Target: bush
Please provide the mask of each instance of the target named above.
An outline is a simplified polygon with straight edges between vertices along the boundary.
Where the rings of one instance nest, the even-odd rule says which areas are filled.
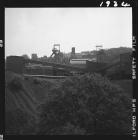
[[[40,116],[39,129],[38,134],[54,135],[56,134],[61,135],[65,134],[80,135],[88,135],[99,134],[97,135],[106,134],[129,134],[131,129],[131,100],[125,94],[123,90],[116,85],[112,84],[108,79],[97,74],[87,74],[77,77],[72,77],[65,80],[58,88],[54,88],[51,92],[51,96],[49,96],[49,100],[44,103],[40,105]]]

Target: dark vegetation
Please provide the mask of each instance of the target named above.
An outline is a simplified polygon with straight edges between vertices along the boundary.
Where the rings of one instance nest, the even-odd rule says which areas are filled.
[[[20,108],[16,108],[16,109],[8,111],[6,111],[5,117],[6,121],[5,126],[5,133],[9,135],[9,134],[12,135],[21,135],[26,134],[30,135],[31,134],[35,134],[35,118],[31,115],[29,114],[24,110]]]
[[[128,80],[129,79],[125,80],[127,79],[123,80],[111,80],[112,83],[116,84],[122,88],[127,95],[131,98],[132,98],[133,88],[133,80],[132,79]]]
[[[38,134],[54,135],[56,134],[60,135],[64,134],[81,135],[91,135],[96,134],[100,135],[105,134],[103,135],[116,134],[130,134],[131,130],[131,100],[125,94],[122,89],[117,86],[112,84],[107,79],[100,76],[100,75],[95,74],[93,75],[86,75],[78,77],[73,77],[68,79],[63,82],[59,88],[56,88],[51,91],[52,95],[53,96],[49,96],[49,100],[40,106],[40,117],[39,130]]]
[[[57,86],[49,87],[49,92],[45,91],[46,97],[44,101],[39,105],[38,103],[37,113],[38,113],[35,117],[34,114],[29,114],[26,110],[21,108],[17,108],[12,110],[6,110],[6,134],[32,134],[55,135],[96,135],[127,134],[131,134],[131,97],[127,96],[123,89],[116,85],[111,83],[108,79],[97,74],[85,74],[85,75],[73,77],[70,77],[61,82],[57,82]],[[9,81],[7,88],[13,92],[20,92],[22,89],[22,85],[19,79],[14,78],[10,83]],[[32,83],[37,89],[37,86],[44,86],[44,80],[34,79],[33,78]],[[35,122],[37,117],[37,123]]]
[[[15,92],[19,92],[17,91],[23,90],[23,85],[21,83],[19,78],[16,77],[12,79],[13,80],[8,83],[7,84],[8,88],[12,91]]]

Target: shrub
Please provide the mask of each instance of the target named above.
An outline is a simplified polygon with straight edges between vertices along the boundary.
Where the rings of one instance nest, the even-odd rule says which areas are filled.
[[[68,134],[91,135],[96,134],[100,135],[101,134],[129,134],[131,129],[131,101],[125,94],[123,90],[116,85],[112,84],[108,79],[97,74],[86,74],[82,76],[67,78],[60,86],[51,90],[51,96],[49,96],[49,100],[44,103],[40,105],[40,116],[39,129],[38,134],[43,134],[50,135],[59,134],[57,135]]]

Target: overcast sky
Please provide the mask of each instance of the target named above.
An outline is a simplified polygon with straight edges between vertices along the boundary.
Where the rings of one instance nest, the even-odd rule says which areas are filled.
[[[5,8],[5,56],[12,55],[17,55],[28,54],[29,56],[33,53],[37,53],[39,57],[45,55],[50,56],[54,44],[60,44],[61,52],[71,52],[71,48],[75,47],[77,52],[94,50],[96,45],[103,45],[103,48],[110,48],[124,46],[128,47],[132,47],[132,8]]]

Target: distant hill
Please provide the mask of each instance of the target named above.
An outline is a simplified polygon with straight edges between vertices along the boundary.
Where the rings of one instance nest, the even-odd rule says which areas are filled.
[[[125,53],[132,52],[132,48],[124,47],[120,47],[118,48],[113,48],[109,49],[105,50],[107,49],[104,50],[106,54],[110,56],[113,55],[119,55],[123,53]]]
[[[104,61],[110,63],[116,62],[120,60],[120,54],[128,53],[132,53],[132,48],[124,47],[120,47],[118,48],[104,49],[105,56],[104,57]]]

